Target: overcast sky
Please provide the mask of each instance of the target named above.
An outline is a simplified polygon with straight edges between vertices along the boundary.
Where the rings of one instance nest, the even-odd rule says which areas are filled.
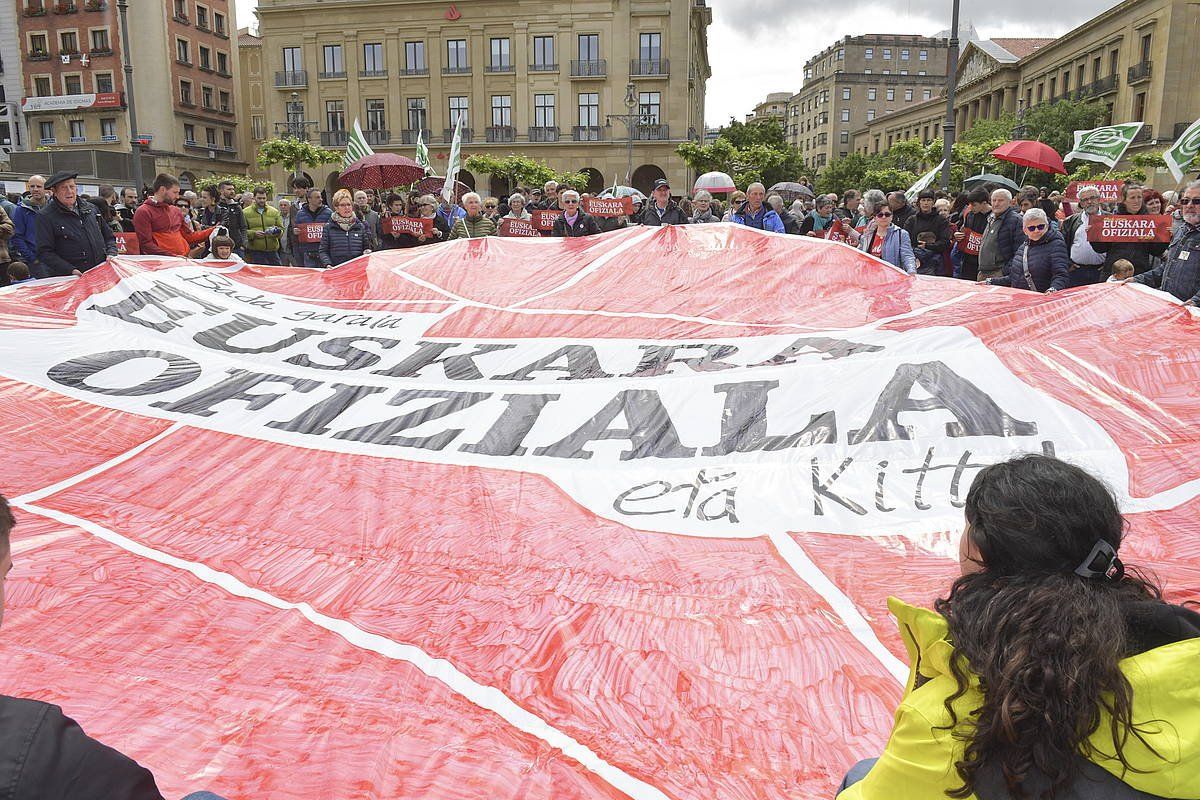
[[[713,11],[713,23],[709,30],[709,52],[714,73],[707,86],[707,122],[711,125],[725,124],[731,116],[741,118],[771,91],[798,91],[803,82],[803,62],[843,36],[885,32],[930,35],[950,27],[950,0],[896,0],[890,3],[828,2],[819,4],[796,0],[707,0]],[[973,23],[981,37],[1059,36],[1085,20],[1116,4],[1113,0],[1057,0],[1052,4],[1041,0],[1006,0],[1000,3],[964,0],[961,13],[963,23]],[[256,0],[237,0],[239,26],[253,25]]]

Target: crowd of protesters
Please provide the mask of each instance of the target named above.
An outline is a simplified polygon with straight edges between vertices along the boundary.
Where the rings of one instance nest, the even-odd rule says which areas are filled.
[[[0,202],[0,283],[79,273],[117,253],[116,234],[136,234],[138,253],[317,268],[337,266],[366,253],[505,234],[506,220],[531,221],[533,211],[552,211],[556,218],[540,234],[561,237],[591,236],[627,227],[729,222],[781,234],[838,239],[911,273],[956,278],[1047,293],[1112,280],[1132,280],[1158,288],[1193,306],[1200,301],[1200,260],[1189,256],[1200,240],[1200,184],[1189,185],[1182,193],[1160,192],[1132,183],[1123,184],[1120,202],[1102,204],[1098,189],[1084,185],[1073,202],[1049,188],[1023,187],[1015,196],[1006,188],[986,185],[956,194],[924,190],[912,204],[904,192],[873,189],[792,199],[791,203],[756,182],[720,201],[704,190],[683,197],[664,179],[656,180],[648,196],[631,193],[629,213],[596,217],[587,211],[591,195],[548,182],[541,187],[520,187],[500,199],[468,191],[454,203],[438,195],[399,191],[338,190],[330,197],[301,178],[291,183],[291,194],[271,204],[266,186],[239,194],[230,180],[184,192],[173,175],[160,174],[142,198],[129,188],[100,187],[96,197],[78,197],[74,173],[59,173],[49,177],[30,176],[24,196]],[[1109,214],[1169,214],[1173,216],[1172,242],[1103,242],[1090,239],[1092,218]],[[401,230],[392,227],[393,216],[428,222]]]

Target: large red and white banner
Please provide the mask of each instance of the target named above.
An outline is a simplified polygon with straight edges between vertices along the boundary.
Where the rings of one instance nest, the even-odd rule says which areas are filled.
[[[1131,525],[1122,557],[1157,574],[1175,600],[1200,593],[1200,318],[1156,291],[1111,283],[1045,295],[905,274],[846,245],[722,224],[642,228],[565,240],[490,237],[373,254],[328,271],[120,256],[75,280],[0,291],[0,489],[17,508],[0,692],[56,702],[93,734],[149,766],[167,797],[205,788],[233,798],[587,798],[779,800],[830,796],[848,765],[883,749],[908,666],[884,604],[889,593],[927,605],[954,580],[964,497],[979,468],[1019,452],[1051,452],[1092,469],[1114,487]]]

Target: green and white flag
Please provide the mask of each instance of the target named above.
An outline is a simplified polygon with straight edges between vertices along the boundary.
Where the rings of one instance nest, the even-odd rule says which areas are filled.
[[[1094,129],[1074,132],[1074,148],[1064,156],[1064,161],[1075,159],[1099,162],[1114,168],[1145,123],[1135,122],[1107,126]]]
[[[905,193],[909,203],[915,202],[918,194],[930,186],[935,180],[945,164],[944,158],[935,168],[918,179]]]
[[[1168,168],[1178,183],[1183,183],[1185,174],[1200,151],[1200,119],[1198,119],[1177,139],[1174,145],[1162,154]]]
[[[429,159],[429,152],[427,147],[423,140],[423,131],[419,129],[416,145],[416,163],[424,168],[426,175],[430,175],[432,171]]]
[[[352,131],[348,139],[341,169],[345,169],[355,162],[374,153],[366,140],[357,118],[355,118]]]
[[[460,116],[455,127],[451,147],[446,174],[446,180],[441,194],[447,203],[452,202],[457,174],[460,169],[462,126],[463,117]]]

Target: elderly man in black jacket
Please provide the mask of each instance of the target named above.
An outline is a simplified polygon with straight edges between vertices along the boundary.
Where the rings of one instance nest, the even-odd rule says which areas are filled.
[[[105,261],[107,257],[117,255],[117,248],[112,229],[102,222],[95,205],[78,199],[75,177],[77,173],[59,172],[49,177],[45,186],[53,195],[38,213],[35,224],[38,258],[42,274],[35,277],[67,276],[81,273]]]
[[[688,224],[689,220],[682,210],[671,198],[671,191],[668,180],[659,179],[655,181],[652,193],[638,220],[641,225],[654,226]]]
[[[1017,250],[1024,241],[1024,234],[1021,215],[1012,205],[1012,194],[1006,188],[996,188],[991,195],[991,211],[983,235],[978,259],[979,269],[978,274],[980,278],[998,277],[1003,274]]]

